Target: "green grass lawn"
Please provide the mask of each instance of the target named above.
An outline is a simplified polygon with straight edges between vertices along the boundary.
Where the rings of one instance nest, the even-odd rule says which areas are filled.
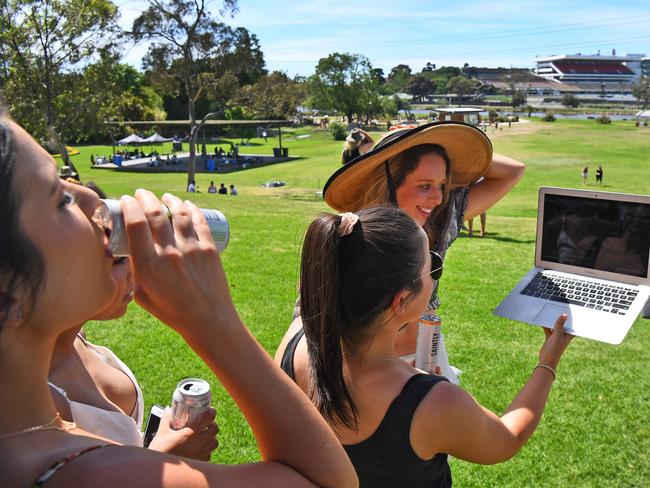
[[[592,121],[558,121],[551,123],[513,124],[513,129],[488,130],[496,151],[526,162],[528,171],[518,186],[488,214],[486,239],[459,238],[448,253],[442,289],[442,316],[451,363],[463,370],[462,386],[488,408],[501,413],[528,379],[544,336],[538,328],[492,316],[491,312],[533,262],[537,188],[542,185],[582,188],[580,170],[590,163],[590,188],[598,163],[605,169],[603,190],[650,194],[650,129],[637,129],[632,122],[615,122],[610,126],[601,126]],[[451,460],[455,486],[540,486],[649,486],[650,474],[650,321],[639,318],[621,346],[612,346],[577,338],[564,356],[540,428],[514,459],[492,467]],[[301,234],[316,213],[328,210],[318,193],[329,175],[338,167],[341,144],[332,140],[327,132],[299,129],[282,139],[292,155],[303,156],[295,161],[223,175],[198,174],[199,189],[206,191],[210,180],[236,185],[241,193],[236,197],[198,193],[190,196],[197,205],[222,210],[230,221],[232,238],[223,258],[234,300],[247,326],[272,355],[290,321],[298,279]],[[213,386],[220,427],[220,447],[213,457],[214,462],[236,463],[260,459],[253,438],[239,411],[216,379],[177,335],[132,303],[125,318],[109,323],[92,323],[87,330],[91,340],[111,347],[134,371],[144,390],[147,408],[153,403],[168,404],[176,382],[185,377],[196,376],[207,379]],[[74,161],[85,180],[92,179],[113,196],[147,187],[159,195],[166,191],[184,195],[185,174],[137,174],[89,169],[89,154],[110,153],[110,147],[81,147]],[[268,179],[286,180],[286,187],[270,189],[259,187]],[[275,140],[264,145],[241,149],[270,154]],[[295,138],[301,134],[311,134],[309,138]],[[246,358],[242,358],[241,367],[246,368]]]

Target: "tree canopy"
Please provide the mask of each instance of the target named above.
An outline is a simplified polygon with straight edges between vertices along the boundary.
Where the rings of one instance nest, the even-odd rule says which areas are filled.
[[[46,127],[55,125],[58,109],[71,88],[67,74],[75,73],[75,66],[82,60],[92,59],[93,54],[115,42],[116,32],[117,7],[109,0],[6,0],[0,3],[0,51],[2,55],[1,85],[13,116],[36,136],[44,136]]]
[[[380,105],[378,97],[376,82],[371,75],[372,68],[368,59],[364,56],[345,53],[335,53],[319,60],[314,74],[308,79],[309,104],[314,108],[326,110],[336,110],[346,115],[348,123],[352,123],[354,115],[365,114],[368,109],[375,105]]]
[[[410,77],[403,90],[412,95],[418,100],[422,100],[424,96],[435,93],[436,87],[436,83],[431,78],[421,74],[417,74]]]

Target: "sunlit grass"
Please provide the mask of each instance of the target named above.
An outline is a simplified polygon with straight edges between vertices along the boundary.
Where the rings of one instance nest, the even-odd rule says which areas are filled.
[[[487,407],[501,413],[526,381],[535,363],[544,334],[537,328],[493,316],[491,312],[533,262],[537,188],[542,185],[582,188],[580,169],[589,163],[591,170],[588,188],[593,188],[594,172],[599,163],[605,169],[603,190],[650,194],[650,129],[637,129],[632,122],[614,122],[612,126],[600,126],[593,121],[557,121],[551,124],[533,122],[522,133],[506,129],[493,134],[495,150],[526,162],[526,175],[517,187],[488,213],[486,239],[460,237],[449,251],[441,290],[443,326],[452,363],[464,371],[461,384]],[[511,461],[488,467],[452,460],[455,486],[544,487],[571,486],[646,486],[650,485],[650,365],[647,351],[650,346],[650,321],[638,319],[622,346],[612,346],[580,339],[573,342],[562,362],[542,423],[528,445]],[[239,197],[184,193],[186,175],[121,173],[89,169],[89,154],[110,153],[110,148],[82,147],[74,160],[85,180],[93,179],[113,197],[143,187],[160,194],[169,191],[191,199],[200,206],[221,209],[231,222],[232,239],[223,259],[233,297],[245,322],[271,355],[290,321],[298,279],[298,257],[303,231],[315,214],[328,208],[317,194],[328,177],[339,165],[341,143],[332,140],[326,131],[303,132],[313,136],[299,139],[288,133],[282,141],[300,160],[223,175],[198,174],[199,188],[205,192],[210,180],[238,186]],[[205,377],[215,388],[221,446],[212,459],[217,462],[246,462],[259,458],[252,436],[239,411],[210,372],[177,335],[133,304],[124,318],[110,323],[94,324],[89,327],[90,339],[109,346],[134,370],[144,390],[147,405],[169,402],[176,381],[189,376]],[[286,187],[269,189],[259,187],[269,178],[287,181]],[[251,146],[251,151],[269,154],[276,142],[269,139],[267,145]],[[241,368],[247,368],[246,358],[241,358]]]

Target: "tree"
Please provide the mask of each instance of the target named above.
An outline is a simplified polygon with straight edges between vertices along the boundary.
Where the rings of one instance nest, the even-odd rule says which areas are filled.
[[[399,64],[391,69],[390,73],[388,74],[384,91],[388,94],[393,94],[399,92],[401,92],[411,76],[412,72],[410,66],[403,64]]]
[[[637,98],[638,102],[642,109],[645,109],[650,103],[650,78],[644,77],[637,83],[633,84],[632,92],[635,98]]]
[[[449,93],[453,93],[457,95],[458,103],[460,106],[460,100],[467,95],[475,91],[475,83],[468,79],[462,76],[454,76],[448,81],[446,88]]]
[[[56,116],[56,100],[68,86],[64,74],[71,72],[80,61],[90,59],[97,49],[115,42],[117,7],[109,0],[3,0],[0,4],[0,51],[2,55],[3,87],[12,113],[30,132],[38,136],[45,136],[45,127],[54,124]]]
[[[513,108],[513,111],[518,107],[525,105],[527,101],[527,97],[525,92],[523,91],[515,90],[512,95],[511,104]]]
[[[214,70],[225,55],[232,52],[233,40],[233,30],[224,24],[217,22],[207,10],[207,0],[149,0],[149,6],[139,17],[134,20],[131,34],[136,42],[143,40],[152,41],[143,64],[150,69],[151,80],[166,93],[178,93],[182,90],[187,98],[187,109],[190,126],[189,158],[187,180],[189,184],[195,176],[196,140],[200,127],[197,122],[196,103],[207,91],[227,88],[234,93],[232,80],[236,75],[229,71],[216,74]],[[220,15],[233,14],[237,11],[237,0],[224,0]],[[226,107],[218,107],[222,112]]]
[[[335,110],[345,114],[350,125],[355,114],[363,114],[366,108],[378,98],[377,86],[371,75],[372,68],[368,59],[361,55],[334,53],[327,57],[320,59],[316,67],[315,74],[310,77],[307,86],[310,97],[309,104],[314,108],[326,110]]]
[[[405,92],[410,94],[421,102],[424,96],[435,93],[436,87],[436,83],[428,77],[421,74],[416,74],[410,78],[404,87]]]
[[[431,63],[432,62],[427,62],[425,66],[422,70],[422,73],[433,73],[436,69],[436,65]]]
[[[275,71],[270,74],[261,78],[253,85],[247,85],[240,90],[235,102],[247,108],[255,117],[269,119],[287,119],[295,115],[298,106],[306,97],[306,91],[304,86],[290,79],[284,72]]]
[[[561,103],[566,107],[577,108],[579,105],[579,101],[577,97],[572,93],[566,93],[562,96]]]
[[[370,72],[371,78],[380,86],[385,84],[386,82],[383,69],[379,68],[373,68]]]

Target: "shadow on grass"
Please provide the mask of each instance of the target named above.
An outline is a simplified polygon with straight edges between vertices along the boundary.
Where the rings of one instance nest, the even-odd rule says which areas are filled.
[[[535,239],[517,239],[510,237],[502,237],[499,233],[487,232],[486,231],[485,236],[482,237],[478,234],[472,237],[470,237],[466,232],[459,234],[458,238],[482,240],[495,240],[501,242],[513,243],[520,244],[535,244]]]

